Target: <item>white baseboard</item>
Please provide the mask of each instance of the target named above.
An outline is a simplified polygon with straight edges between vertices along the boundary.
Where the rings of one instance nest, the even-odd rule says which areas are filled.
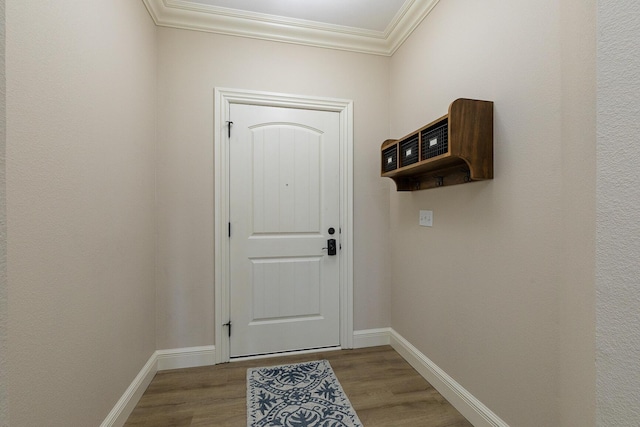
[[[361,348],[385,345],[390,345],[454,406],[464,416],[476,427],[510,427],[506,423],[403,337],[391,328],[382,328],[366,330],[354,331],[353,348]],[[155,351],[101,425],[101,427],[119,427],[123,426],[157,371],[211,365],[215,364],[215,346],[194,347]]]
[[[390,342],[392,347],[410,364],[460,412],[470,422],[476,427],[510,427],[487,407],[458,383],[438,366],[395,331],[391,330]]]
[[[215,346],[202,346],[200,347],[178,348],[179,349],[160,350],[156,352],[158,360],[158,371],[173,369],[187,368],[194,367],[215,365]]]
[[[381,328],[377,329],[354,331],[353,338],[353,348],[361,348],[388,345],[390,344],[391,332],[391,328]]]
[[[123,426],[148,386],[157,372],[157,352],[154,352],[147,362],[108,415],[102,423],[100,427],[119,427]]]
[[[122,427],[128,418],[157,372],[164,370],[213,365],[215,362],[215,346],[203,346],[199,347],[181,348],[155,351],[128,388],[102,423],[100,427]]]

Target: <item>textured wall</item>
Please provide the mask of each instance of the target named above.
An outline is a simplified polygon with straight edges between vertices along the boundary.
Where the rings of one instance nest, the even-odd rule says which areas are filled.
[[[543,0],[538,2],[450,0],[439,4],[391,59],[391,137],[399,137],[446,113],[449,103],[460,96],[495,101],[495,180],[409,193],[391,192],[392,278],[392,326],[511,426],[580,426],[593,424],[594,334],[593,297],[594,187],[594,13],[593,2]],[[434,227],[418,227],[418,210],[434,210]]]
[[[95,426],[100,424],[155,350],[154,221],[156,50],[156,29],[141,1],[9,0],[7,4],[7,198],[9,317],[9,362],[8,366],[9,408],[12,426]]]
[[[389,271],[387,263],[388,199],[387,183],[379,177],[379,145],[388,135],[388,58],[197,32],[160,28],[159,32],[158,91],[158,247],[157,270],[158,304],[158,347],[162,349],[213,344],[214,336],[213,289],[213,224],[213,92],[215,87],[222,87],[350,99],[354,100],[355,129],[354,192],[354,328],[361,329],[389,326]]]
[[[640,187],[637,181],[637,173],[640,162],[640,145],[637,140],[640,133],[640,49],[640,3],[635,0],[598,0],[597,89],[597,242],[596,246],[597,322],[597,425],[637,426],[640,420],[640,223],[638,214],[640,210]]]

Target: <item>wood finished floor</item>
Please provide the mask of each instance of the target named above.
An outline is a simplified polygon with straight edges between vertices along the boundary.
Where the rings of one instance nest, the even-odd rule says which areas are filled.
[[[158,372],[124,426],[131,427],[182,427],[193,426],[246,427],[246,372],[247,368],[325,359],[329,361],[344,390],[365,427],[466,427],[472,425],[454,408],[397,353],[389,346],[352,350],[332,351],[301,355],[237,362],[211,366]]]

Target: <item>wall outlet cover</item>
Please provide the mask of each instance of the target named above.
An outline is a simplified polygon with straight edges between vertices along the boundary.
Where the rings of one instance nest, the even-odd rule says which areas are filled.
[[[421,226],[432,227],[433,225],[433,211],[427,210],[420,210],[419,221],[419,225]]]

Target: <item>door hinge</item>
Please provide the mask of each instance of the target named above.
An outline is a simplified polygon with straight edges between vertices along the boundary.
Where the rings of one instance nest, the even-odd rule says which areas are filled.
[[[228,237],[231,237],[231,224],[229,221],[228,226]]]
[[[223,324],[223,326],[227,326],[228,328],[228,337],[231,337],[231,330],[232,324],[230,320],[228,323]]]
[[[231,128],[233,124],[233,121],[226,121],[228,128],[228,137],[231,138]]]

